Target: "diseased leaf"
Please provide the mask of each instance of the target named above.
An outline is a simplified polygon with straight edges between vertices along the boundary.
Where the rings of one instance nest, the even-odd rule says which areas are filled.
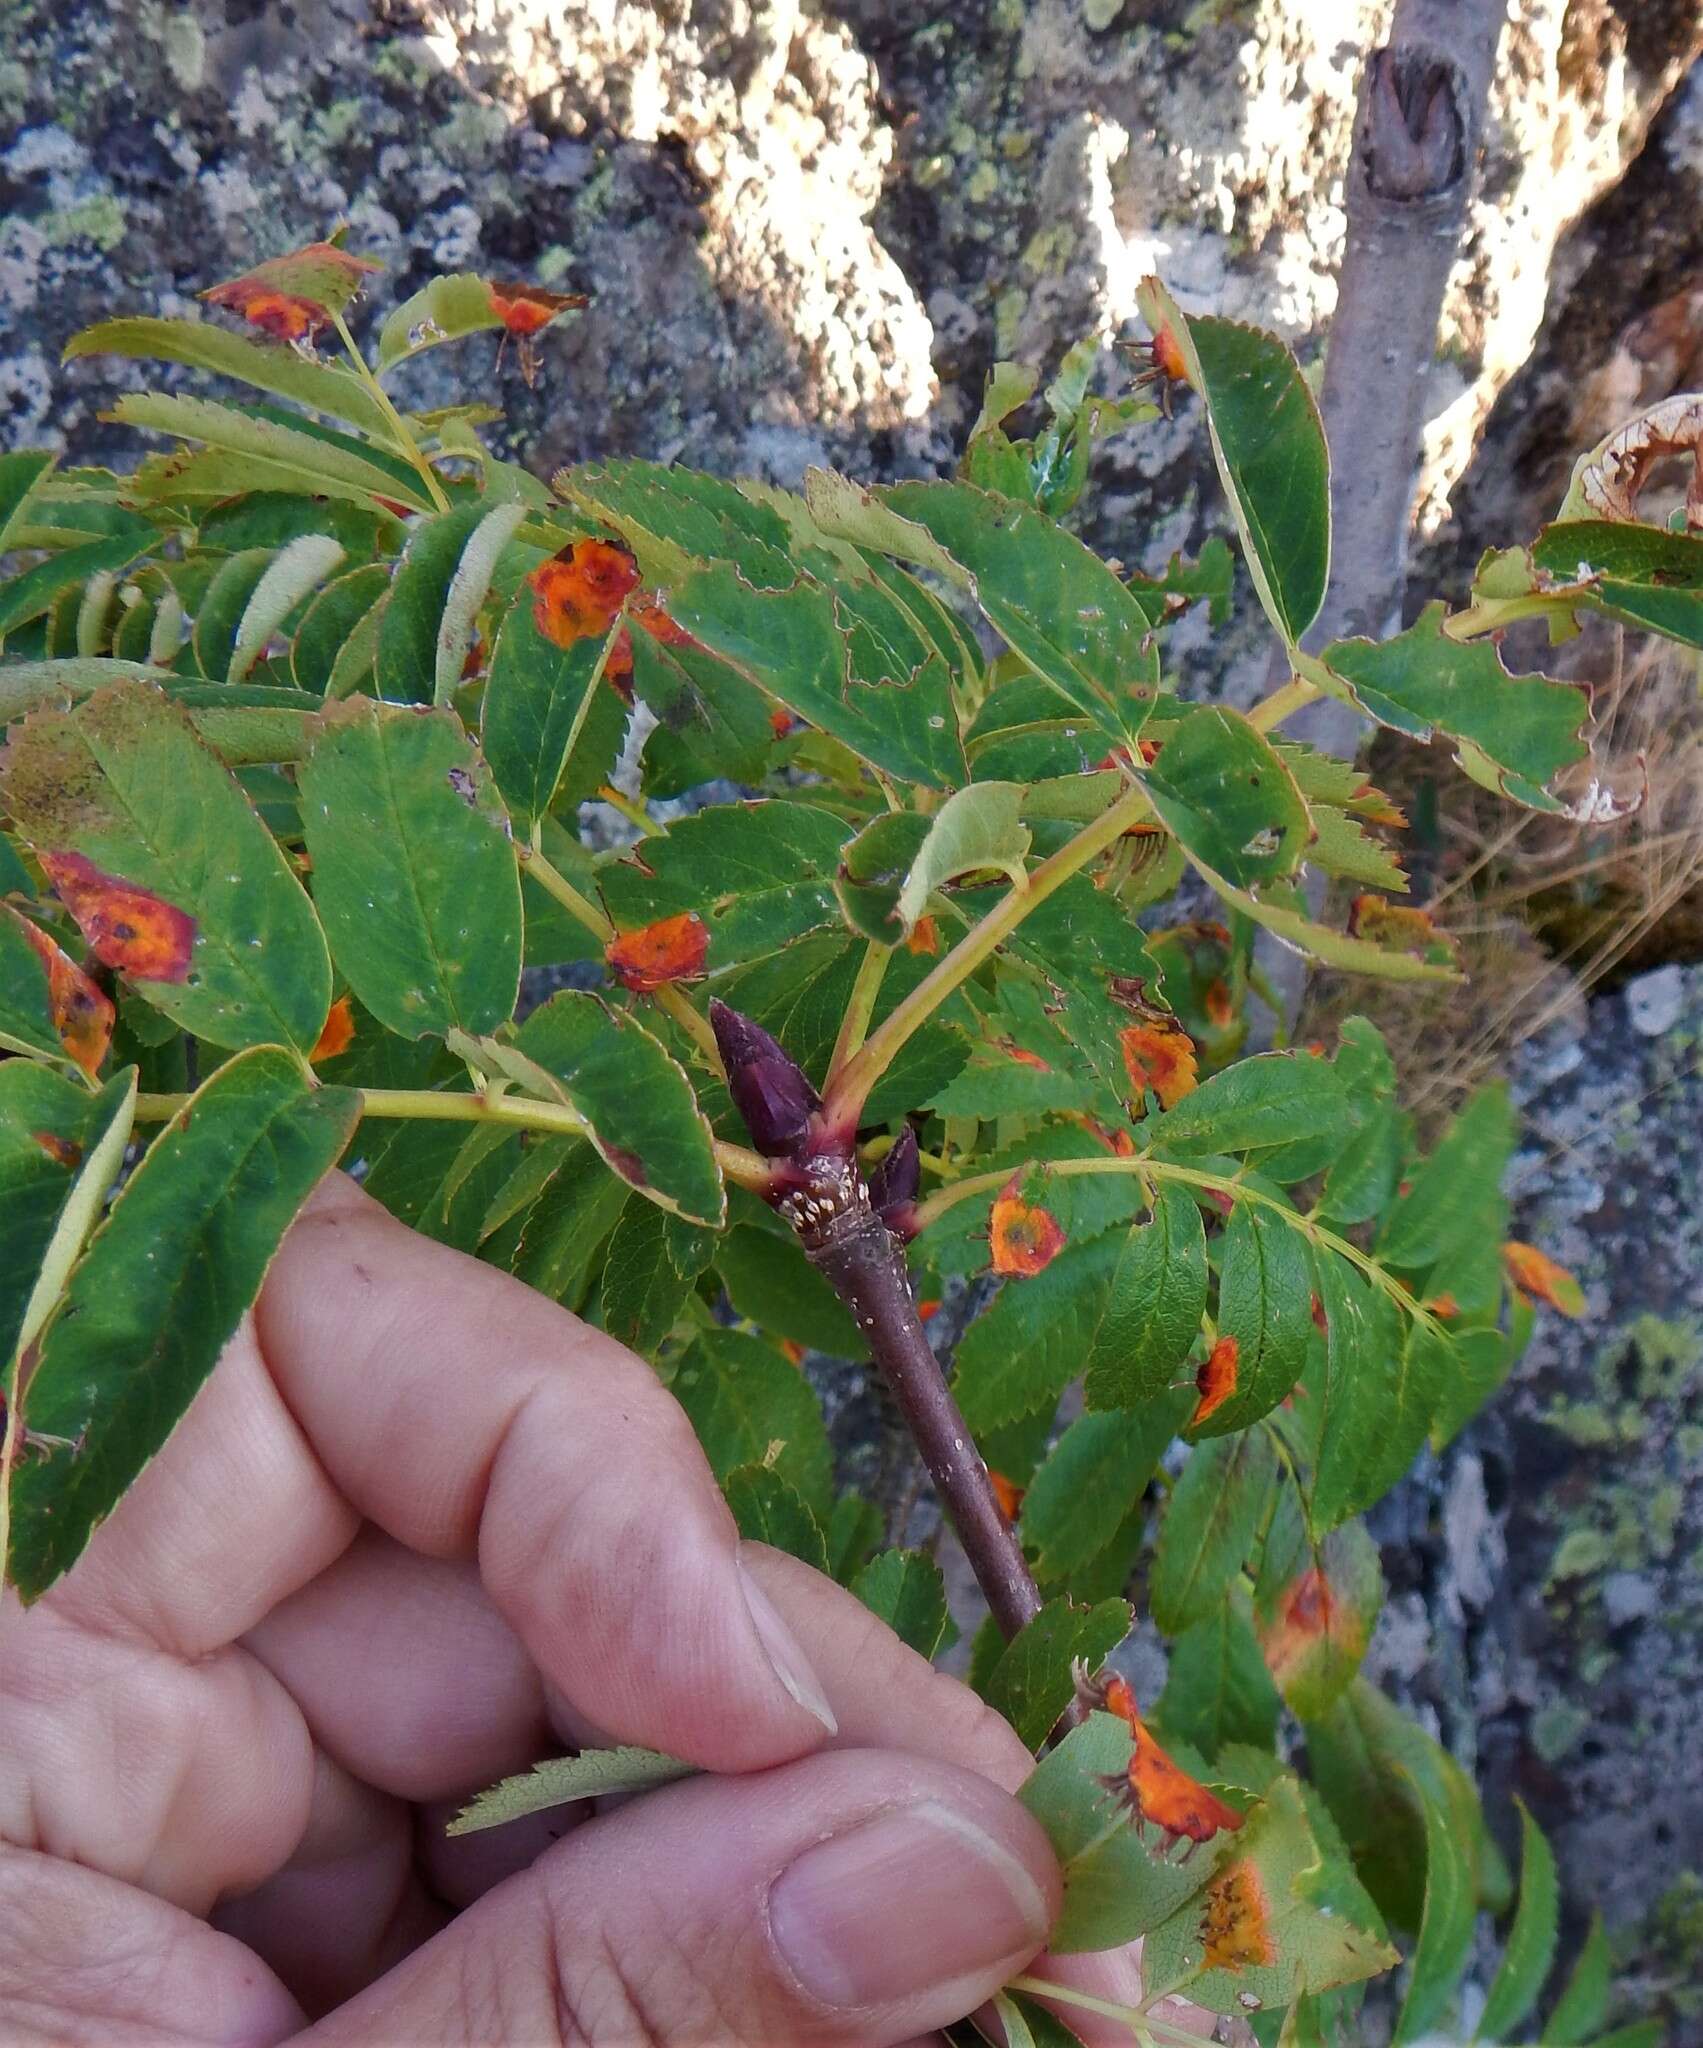
[[[910,1647],[926,1658],[932,1658],[944,1640],[949,1624],[944,1582],[938,1565],[922,1551],[895,1549],[884,1551],[864,1565],[851,1582],[851,1591]]]
[[[1242,714],[1222,706],[1199,706],[1188,710],[1166,736],[1141,778],[1160,817],[1183,845],[1240,888],[1291,874],[1307,849],[1311,828],[1308,806],[1280,754]]]
[[[568,1105],[585,1118],[592,1143],[615,1172],[650,1201],[688,1221],[718,1229],[725,1218],[725,1191],[713,1152],[711,1134],[683,1068],[633,1015],[614,1011],[590,993],[563,990],[531,1014],[515,1034],[514,1047],[524,1063],[517,1071],[542,1093]],[[501,1047],[486,1043],[478,1050],[503,1071]]]
[[[1121,1029],[1117,1036],[1128,1078],[1139,1096],[1149,1091],[1163,1110],[1170,1111],[1198,1087],[1196,1049],[1188,1033],[1171,1019],[1157,1016]]]
[[[76,1561],[93,1530],[170,1435],[254,1297],[282,1235],[312,1188],[339,1156],[354,1127],[360,1103],[350,1090],[311,1088],[297,1056],[262,1046],[221,1066],[154,1141],[74,1273],[63,1305],[46,1329],[26,1397],[31,1428],[64,1441],[19,1470],[13,1481],[12,1573],[22,1597],[33,1600]]]
[[[361,1001],[388,1029],[410,1038],[458,1029],[477,1036],[511,1017],[518,992],[522,952],[520,885],[506,817],[483,763],[451,711],[429,712],[356,697],[323,712],[298,783],[315,896],[338,964]]]
[[[1202,1400],[1189,1427],[1197,1434],[1220,1436],[1259,1420],[1291,1392],[1305,1363],[1311,1326],[1311,1269],[1304,1238],[1289,1222],[1262,1207],[1245,1201],[1236,1204],[1225,1232],[1219,1295],[1219,1339],[1234,1341],[1235,1351],[1217,1360],[1218,1372],[1201,1390]]]
[[[1005,1646],[982,1688],[984,1699],[1010,1722],[1029,1749],[1039,1746],[1070,1704],[1075,1689],[1074,1667],[1077,1663],[1095,1671],[1129,1631],[1132,1611],[1122,1599],[1108,1599],[1091,1608],[1075,1605],[1065,1596],[1048,1601],[1028,1624]]]
[[[1292,356],[1274,336],[1217,317],[1185,315],[1156,279],[1149,278],[1138,290],[1138,304],[1159,346],[1168,343],[1177,362],[1172,374],[1186,380],[1203,398],[1216,462],[1241,535],[1249,570],[1267,615],[1288,644],[1296,644],[1318,613],[1326,589],[1331,555],[1330,472],[1322,424],[1311,392]]]
[[[1094,1712],[1045,1756],[1017,1794],[1048,1833],[1064,1879],[1064,1902],[1048,1944],[1053,1953],[1064,1954],[1117,1947],[1144,1934],[1201,1891],[1236,1837],[1223,1831],[1181,1860],[1168,1856],[1133,1824],[1117,1798],[1117,1788],[1126,1784],[1134,1747],[1130,1726],[1110,1713]]]
[[[827,1514],[832,1490],[831,1454],[821,1409],[813,1390],[797,1369],[768,1344],[736,1330],[713,1329],[701,1332],[680,1361],[670,1388],[691,1421],[713,1472],[722,1481],[743,1464],[764,1464],[792,1484],[817,1515]]]
[[[14,729],[0,762],[0,795],[99,959],[133,981],[147,1000],[192,1034],[224,1047],[283,1041],[306,1051],[318,1038],[330,1000],[330,968],[318,920],[277,845],[228,771],[194,732],[189,716],[149,683],[121,682],[99,691],[70,711],[42,710]]]
[[[68,1059],[92,1079],[96,1075],[110,1045],[115,1015],[113,1004],[75,961],[47,934],[7,904],[0,901],[0,1049],[30,1053],[57,1061]]]
[[[1377,1548],[1361,1523],[1348,1523],[1315,1542],[1308,1535],[1300,1499],[1293,1489],[1285,1486],[1264,1545],[1254,1598],[1260,1645],[1272,1675],[1293,1713],[1310,1722],[1327,1713],[1360,1668],[1383,1597],[1383,1583]]]
[[[445,1834],[454,1837],[481,1831],[560,1805],[624,1793],[641,1792],[697,1774],[695,1767],[658,1752],[629,1745],[545,1760],[524,1773],[503,1780],[478,1796],[445,1825]]]
[[[996,1274],[1027,1279],[1043,1271],[1065,1249],[1066,1237],[1056,1218],[1045,1207],[1023,1200],[1022,1176],[1015,1173],[992,1204],[990,1228],[991,1270]]]
[[[501,329],[527,340],[552,324],[562,312],[583,307],[587,302],[583,295],[550,293],[532,285],[501,285],[471,273],[435,275],[428,284],[395,307],[383,324],[378,339],[377,368],[381,374],[432,347],[479,332]]]
[[[1213,1612],[1251,1551],[1277,1471],[1276,1454],[1265,1431],[1246,1430],[1234,1436],[1210,1439],[1193,1450],[1167,1505],[1149,1583],[1149,1602],[1154,1619],[1168,1634],[1176,1634]]]
[[[1519,1902],[1503,1956],[1475,2030],[1475,2039],[1498,2043],[1511,2039],[1535,2006],[1554,1959],[1559,1925],[1559,1887],[1553,1851],[1523,1801],[1516,1799],[1521,1821],[1521,1872]]]
[[[335,240],[313,242],[257,264],[238,277],[204,290],[199,296],[211,304],[238,314],[278,341],[293,343],[309,342],[338,316],[363,289],[366,276],[382,271],[382,265],[352,253]]]
[[[521,834],[531,834],[555,802],[569,763],[591,728],[591,715],[605,671],[609,647],[607,636],[580,635],[563,644],[540,630],[532,607],[523,601],[510,606],[499,631],[481,712],[481,742],[493,775]]]
[[[1585,1311],[1585,1297],[1576,1277],[1536,1247],[1511,1239],[1502,1245],[1503,1261],[1512,1285],[1530,1301],[1543,1303],[1572,1318],[1580,1317]]]

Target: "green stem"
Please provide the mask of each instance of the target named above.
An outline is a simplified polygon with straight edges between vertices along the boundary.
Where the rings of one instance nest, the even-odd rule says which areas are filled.
[[[443,513],[450,509],[449,501],[433,469],[360,350],[341,314],[333,311],[331,317],[352,367],[392,426],[396,448],[418,472],[437,511]]]
[[[1273,1213],[1316,1247],[1330,1250],[1356,1267],[1375,1287],[1416,1320],[1445,1334],[1427,1309],[1404,1289],[1378,1262],[1349,1241],[1241,1179],[1137,1155],[1131,1158],[1113,1157],[1037,1161],[1048,1175],[1071,1177],[1133,1173],[1148,1181],[1196,1187],[1242,1200]],[[936,1191],[917,1205],[916,1226],[920,1232],[956,1203],[1003,1187],[1011,1178],[1010,1167],[966,1177]]]
[[[872,1012],[883,981],[890,950],[878,941],[870,940],[860,964],[845,1015],[838,1033],[828,1069],[829,1085],[864,1044]]]
[[[542,853],[535,850],[521,850],[520,856],[524,870],[578,922],[603,944],[607,945],[616,936],[615,927],[602,910],[568,881]]]
[[[1069,1986],[1023,1974],[1012,1981],[1004,1988],[1046,2001],[1051,2001],[1121,2022],[1129,2026],[1135,2039],[1165,2042],[1168,2048],[1200,2048],[1200,2037],[1174,2027],[1147,2011],[1102,1999]]]
[[[1268,732],[1297,712],[1318,699],[1323,693],[1317,685],[1303,677],[1295,676],[1290,681],[1271,693],[1248,713],[1248,722],[1259,732]]]
[[[589,1135],[585,1119],[567,1105],[504,1093],[465,1093],[431,1090],[361,1089],[362,1116],[390,1120],[416,1120],[488,1123],[561,1135]],[[774,1175],[768,1163],[751,1150],[718,1139],[712,1141],[716,1159],[726,1179],[760,1193],[768,1190]],[[135,1116],[138,1122],[164,1122],[177,1113],[191,1098],[186,1094],[150,1094],[137,1097]]]
[[[1047,859],[996,904],[886,1018],[832,1080],[824,1106],[824,1123],[830,1128],[854,1128],[872,1088],[920,1026],[980,966],[1034,909],[1134,825],[1151,815],[1146,793],[1137,785]]]

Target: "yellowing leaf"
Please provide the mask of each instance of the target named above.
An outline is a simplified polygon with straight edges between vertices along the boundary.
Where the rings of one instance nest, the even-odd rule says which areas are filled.
[[[1159,1017],[1126,1028],[1119,1033],[1119,1042],[1131,1082],[1139,1090],[1151,1090],[1163,1109],[1170,1109],[1197,1086],[1195,1046],[1187,1033],[1173,1022]]]
[[[1571,1273],[1534,1246],[1510,1239],[1502,1247],[1504,1265],[1513,1287],[1528,1300],[1553,1307],[1566,1316],[1576,1319],[1584,1313],[1586,1304],[1583,1289]]]

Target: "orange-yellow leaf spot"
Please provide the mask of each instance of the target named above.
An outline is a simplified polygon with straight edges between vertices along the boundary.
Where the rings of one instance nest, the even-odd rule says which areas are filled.
[[[100,962],[134,979],[181,983],[188,978],[197,927],[194,917],[147,890],[100,871],[83,854],[41,853],[42,867]]]
[[[1280,1686],[1285,1685],[1318,1645],[1342,1627],[1347,1619],[1325,1572],[1315,1565],[1304,1570],[1282,1596],[1274,1622],[1262,1631],[1261,1642],[1268,1666]]]
[[[918,1302],[918,1316],[921,1321],[926,1322],[938,1314],[942,1306],[942,1300],[935,1298],[931,1298]]]
[[[510,334],[529,337],[545,328],[565,310],[583,308],[590,302],[584,294],[552,292],[527,283],[491,281],[489,287],[491,310]]]
[[[773,707],[769,714],[769,723],[771,731],[777,739],[787,737],[795,728],[798,722],[790,712],[780,707]]]
[[[1234,1018],[1234,1005],[1228,984],[1221,978],[1215,978],[1205,991],[1203,1005],[1208,1020],[1216,1030],[1226,1029]]]
[[[93,1079],[110,1045],[115,1015],[114,1006],[93,980],[47,934],[7,907],[6,914],[15,918],[26,939],[42,962],[48,978],[49,1002],[54,1027],[68,1056]]]
[[[1163,325],[1152,337],[1150,351],[1153,367],[1170,381],[1189,382],[1189,377],[1186,359],[1176,336],[1169,325]]]
[[[310,339],[333,321],[333,307],[340,310],[359,289],[366,275],[383,269],[378,263],[355,255],[334,243],[316,242],[260,264],[236,278],[210,288],[200,295],[206,302],[235,313],[278,340],[294,342]]]
[[[1231,1335],[1218,1338],[1195,1378],[1200,1400],[1190,1419],[1190,1428],[1198,1426],[1226,1402],[1237,1390],[1239,1347],[1238,1340]]]
[[[709,931],[695,912],[684,912],[620,935],[606,948],[605,958],[622,985],[638,994],[650,993],[667,984],[698,977],[703,971],[709,943]]]
[[[795,1367],[802,1367],[806,1348],[795,1340],[782,1338],[778,1340],[780,1350]]]
[[[1310,1307],[1311,1317],[1315,1327],[1322,1335],[1328,1335],[1329,1329],[1328,1319],[1321,1297],[1315,1292],[1310,1295]]]
[[[1187,1033],[1173,1023],[1147,1022],[1126,1027],[1120,1034],[1120,1044],[1131,1081],[1139,1089],[1150,1089],[1164,1108],[1169,1109],[1195,1088],[1197,1081],[1195,1046]]]
[[[320,1035],[309,1055],[310,1061],[316,1063],[334,1058],[348,1049],[356,1034],[350,998],[345,995],[337,998],[331,1004]]]
[[[1205,1946],[1204,1967],[1235,1973],[1250,1967],[1270,1965],[1277,1960],[1265,1887],[1251,1858],[1242,1858],[1210,1879],[1204,1895],[1200,1931]]]
[[[906,950],[911,954],[931,957],[939,953],[941,944],[937,924],[932,916],[925,914],[918,918],[905,942]]]
[[[81,1162],[83,1155],[83,1147],[75,1141],[66,1139],[52,1131],[38,1131],[30,1134],[33,1141],[43,1153],[57,1164],[68,1170],[74,1170]]]
[[[1450,1293],[1444,1292],[1426,1300],[1423,1305],[1433,1316],[1440,1320],[1446,1321],[1456,1319],[1460,1313],[1459,1305],[1455,1297]]]
[[[586,636],[606,634],[640,577],[635,560],[623,546],[591,538],[575,542],[533,570],[527,580],[534,594],[533,618],[539,632],[559,646],[568,647]]]
[[[1099,1694],[1099,1703],[1129,1726],[1134,1743],[1128,1774],[1127,1795],[1138,1819],[1149,1821],[1172,1835],[1203,1843],[1220,1832],[1240,1829],[1244,1817],[1218,1798],[1176,1763],[1152,1734],[1139,1712],[1133,1691],[1126,1680],[1116,1676],[1107,1682]]]
[[[1045,1208],[1023,1202],[1018,1192],[1018,1176],[1013,1176],[992,1206],[990,1238],[993,1272],[1006,1275],[1031,1277],[1044,1269],[1064,1247],[1067,1237],[1055,1218]]]
[[[1003,1473],[989,1468],[989,1480],[1002,1513],[1008,1522],[1014,1522],[1019,1514],[1024,1490],[1018,1487]]]
[[[1002,1048],[1010,1059],[1019,1064],[1041,1072],[1051,1072],[1049,1064],[1044,1058],[1029,1050],[1010,1043],[1004,1043]]]
[[[1348,934],[1383,951],[1413,955],[1440,963],[1453,961],[1456,956],[1455,942],[1424,909],[1396,904],[1376,893],[1364,893],[1353,898],[1347,924]]]
[[[1519,1241],[1506,1241],[1502,1248],[1505,1268],[1515,1289],[1530,1302],[1546,1304],[1572,1319],[1582,1315],[1586,1304],[1583,1290],[1576,1278],[1565,1268],[1535,1247]]]

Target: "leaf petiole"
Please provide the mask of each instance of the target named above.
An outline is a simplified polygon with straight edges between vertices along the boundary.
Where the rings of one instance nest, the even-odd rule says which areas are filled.
[[[442,514],[450,510],[450,503],[435,472],[364,357],[340,312],[331,309],[331,318],[351,366],[390,424],[397,450],[419,473],[437,511]]]

